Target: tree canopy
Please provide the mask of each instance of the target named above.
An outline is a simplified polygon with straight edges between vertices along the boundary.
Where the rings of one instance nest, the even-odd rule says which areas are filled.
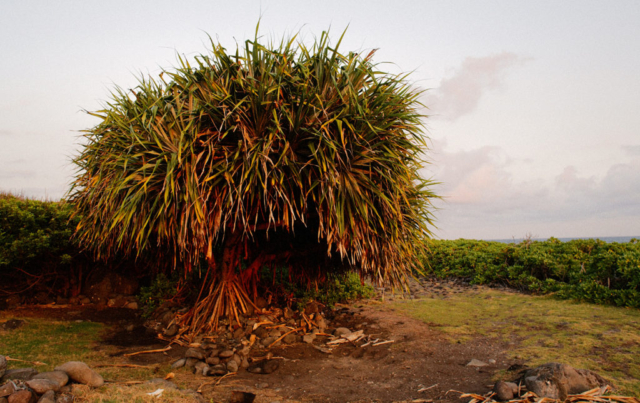
[[[162,72],[158,78],[143,77],[132,91],[117,88],[103,110],[91,113],[101,122],[84,133],[86,144],[75,160],[78,170],[70,195],[79,218],[76,234],[80,243],[105,258],[117,253],[136,254],[151,247],[187,270],[205,256],[212,272],[231,266],[236,273],[254,275],[255,267],[274,262],[291,266],[302,275],[319,275],[339,265],[354,269],[378,282],[398,283],[416,264],[432,226],[432,182],[419,175],[427,146],[418,91],[407,81],[408,76],[384,73],[373,60],[374,53],[339,53],[340,40],[333,47],[326,31],[309,47],[295,37],[263,45],[257,35],[232,53],[212,41],[210,54],[197,56],[193,62],[179,56],[179,68]],[[236,253],[226,257],[214,251],[235,248]]]

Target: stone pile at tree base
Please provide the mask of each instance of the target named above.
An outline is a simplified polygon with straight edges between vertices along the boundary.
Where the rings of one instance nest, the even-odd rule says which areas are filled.
[[[101,387],[104,383],[103,377],[84,363],[76,361],[69,362],[57,367],[53,371],[40,373],[32,368],[24,368],[6,369],[6,358],[0,355],[0,403],[65,403],[74,401],[74,397],[71,393],[72,389],[70,382],[80,383],[92,387]]]

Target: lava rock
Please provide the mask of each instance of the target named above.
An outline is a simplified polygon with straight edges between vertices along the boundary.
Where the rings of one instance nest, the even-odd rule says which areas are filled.
[[[9,382],[5,384],[0,386],[0,398],[2,398],[8,396],[12,394],[17,390],[12,382]]]
[[[37,397],[33,391],[29,390],[21,390],[16,392],[11,395],[7,398],[8,403],[34,403],[37,401]]]
[[[568,394],[578,394],[599,386],[603,386],[607,383],[602,377],[590,371],[581,369],[577,370],[567,364],[553,363],[548,363],[525,372],[524,377],[525,384],[528,390],[533,392],[540,397],[565,400]]]
[[[185,358],[181,358],[174,362],[171,366],[172,369],[177,369],[185,366],[187,359]]]
[[[228,371],[231,372],[237,372],[239,367],[238,363],[234,360],[230,360],[226,365]]]
[[[352,333],[350,329],[344,327],[340,327],[336,329],[335,330],[333,333],[334,336],[339,337],[346,336]]]
[[[278,360],[264,360],[249,366],[247,369],[248,372],[258,374],[270,374],[274,372],[278,369],[280,364]]]
[[[218,364],[211,367],[210,367],[207,373],[208,376],[218,376],[225,375],[227,372],[226,366],[223,364]]]
[[[187,358],[185,364],[186,367],[189,368],[193,368],[199,361],[198,359],[194,358]]]
[[[62,371],[52,371],[50,372],[45,372],[37,374],[32,377],[33,380],[40,379],[45,379],[56,383],[60,389],[68,383],[69,379],[68,375]]]
[[[17,368],[11,369],[5,371],[4,375],[0,378],[0,382],[4,382],[10,380],[22,380],[24,381],[29,380],[38,373],[35,369],[31,368]]]
[[[196,363],[194,367],[194,373],[197,375],[202,375],[206,376],[209,370],[209,366],[204,362],[200,361],[201,362]]]
[[[43,394],[50,390],[55,392],[61,389],[57,382],[52,381],[47,379],[31,379],[33,380],[26,381],[25,384],[34,391],[38,394]]]
[[[171,337],[175,336],[178,332],[179,331],[179,327],[175,324],[171,324],[164,332],[164,335],[167,337]]]
[[[256,395],[252,393],[248,392],[236,391],[232,391],[232,394],[230,398],[229,403],[253,403],[256,397]]]
[[[289,334],[283,338],[283,342],[286,344],[292,344],[296,342],[297,338],[295,334]]]
[[[225,350],[221,352],[220,351],[219,356],[222,360],[223,359],[232,357],[234,354],[235,353],[231,350]]]
[[[40,398],[37,403],[56,403],[55,400],[55,392],[52,390],[48,390],[50,391],[45,392]]]
[[[24,325],[25,321],[17,319],[12,319],[7,321],[1,325],[0,326],[3,330],[14,330]]]
[[[492,390],[495,392],[495,399],[499,401],[505,401],[510,400],[514,398],[514,392],[512,387],[506,382],[502,381],[497,381]]]
[[[59,394],[56,399],[56,403],[73,403],[75,399],[73,395],[71,394]]]
[[[212,356],[214,357],[209,357],[206,359],[206,363],[210,365],[216,365],[220,363],[220,358],[216,356]]]
[[[277,338],[275,337],[270,336],[261,340],[260,343],[262,346],[267,347],[269,346],[277,340]]]
[[[185,353],[185,357],[188,358],[194,358],[198,360],[203,360],[205,357],[204,351],[200,349],[196,348],[189,348]]]
[[[101,375],[94,371],[85,363],[77,361],[71,361],[55,368],[56,371],[63,371],[74,381],[93,387],[99,387],[103,385],[104,381]]]

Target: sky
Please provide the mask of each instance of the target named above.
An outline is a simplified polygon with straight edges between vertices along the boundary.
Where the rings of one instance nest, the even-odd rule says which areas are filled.
[[[115,87],[134,88],[140,75],[157,75],[176,66],[178,53],[189,58],[209,52],[209,35],[229,49],[253,37],[259,19],[261,36],[277,40],[297,33],[300,41],[310,41],[328,28],[335,43],[346,28],[342,51],[378,50],[374,59],[389,73],[410,72],[409,81],[423,92],[426,133],[430,140],[426,155],[430,163],[421,174],[439,183],[434,189],[443,198],[434,202],[437,229],[433,228],[435,238],[509,239],[526,237],[599,237],[640,235],[640,25],[640,1],[627,1],[419,1],[266,1],[49,1],[4,0],[0,4],[0,190],[53,201],[64,196],[75,173],[71,160],[81,147],[81,133],[99,122],[85,112],[100,110]]]

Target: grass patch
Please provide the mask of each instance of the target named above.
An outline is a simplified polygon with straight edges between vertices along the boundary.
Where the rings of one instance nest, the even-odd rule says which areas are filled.
[[[49,365],[37,367],[40,372],[53,370],[54,367],[68,361],[81,361],[90,363],[101,358],[92,349],[93,344],[97,341],[103,328],[102,324],[91,322],[73,322],[49,320],[36,318],[27,318],[24,325],[17,329],[5,331],[0,330],[0,352],[13,358],[30,361],[40,361]],[[8,362],[11,368],[30,366],[26,363]],[[0,322],[12,319],[0,317]]]
[[[112,346],[98,345],[103,332],[108,331],[103,324],[92,322],[74,322],[30,317],[22,319],[26,323],[17,329],[4,331],[0,329],[0,354],[26,361],[38,361],[48,364],[35,367],[39,372],[51,371],[57,366],[69,361],[83,361],[103,376],[106,381],[124,382],[129,381],[144,381],[157,377],[163,377],[171,371],[169,364],[157,365],[147,369],[131,368],[97,367],[101,364],[113,364],[127,362],[121,357],[111,357],[118,349]],[[109,384],[96,389],[81,385],[73,385],[73,393],[79,401],[95,403],[114,403],[170,401],[175,403],[192,402],[194,398],[178,390],[166,389],[160,400],[147,394],[163,387],[149,384],[126,386],[115,384]],[[9,361],[9,368],[31,367],[34,365],[23,362]],[[192,375],[177,373],[182,383],[186,383]],[[19,318],[5,316],[0,312],[0,323]]]
[[[554,361],[567,363],[577,368],[584,368],[592,370],[611,380],[622,393],[640,396],[640,310],[558,300],[550,297],[532,296],[486,289],[474,294],[457,294],[444,299],[405,300],[394,304],[395,309],[439,328],[453,341],[465,342],[478,336],[493,337],[502,341],[514,343],[508,354],[513,358],[519,357],[532,366]]]

